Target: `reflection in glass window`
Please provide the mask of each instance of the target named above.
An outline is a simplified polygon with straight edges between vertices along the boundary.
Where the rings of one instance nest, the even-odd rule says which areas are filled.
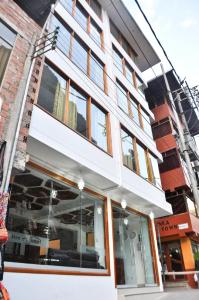
[[[125,67],[126,77],[128,81],[132,84],[133,84],[133,79],[132,75],[133,71],[131,67],[126,63],[125,62]]]
[[[132,212],[127,209],[125,211],[121,208],[117,206],[113,206],[112,214],[113,216],[113,223],[114,245],[115,260],[116,274],[116,281],[117,285],[127,285],[137,287],[155,283],[154,277],[153,264],[153,258],[150,243],[150,238],[147,218],[139,215]]]
[[[122,58],[118,52],[114,47],[113,49],[113,58],[115,66],[118,68],[121,73],[123,73],[123,71]]]
[[[152,134],[152,130],[150,122],[150,118],[148,114],[147,115],[143,109],[141,111],[143,126],[144,131],[152,137],[153,136]]]
[[[80,133],[86,137],[87,137],[87,96],[78,90],[74,86],[70,86],[69,99],[69,105],[68,122],[68,126],[69,126]]]
[[[106,114],[93,103],[92,102],[91,109],[91,139],[93,143],[97,145],[104,150],[107,151],[107,137],[106,118]]]
[[[60,0],[60,2],[68,12],[72,15],[72,12],[74,0]]]
[[[136,75],[136,79],[138,91],[142,94],[141,95],[145,97],[144,89],[144,85],[140,78]]]
[[[0,21],[0,84],[1,84],[5,72],[12,48],[13,45],[16,37],[16,34],[8,28],[5,24]]]
[[[161,183],[159,169],[157,159],[150,153],[149,152],[149,157],[151,165],[151,167],[153,178],[152,177],[153,182],[157,187],[161,188]]]
[[[139,116],[138,106],[137,104],[132,97],[131,95],[131,108],[133,116],[133,120],[139,125],[140,125],[140,121]]]
[[[50,28],[51,31],[55,30],[56,27],[59,27],[58,37],[57,42],[57,46],[65,55],[69,56],[70,42],[70,37],[71,33],[69,29],[66,28],[66,25],[64,25],[53,15],[51,19]]]
[[[91,8],[92,8],[99,18],[101,18],[101,6],[97,0],[88,0],[88,1],[90,4]]]
[[[82,44],[80,40],[76,37],[75,37],[73,43],[72,56],[72,60],[86,75],[87,73],[87,50]]]
[[[138,158],[139,164],[140,174],[143,178],[148,179],[148,172],[147,167],[146,154],[144,149],[141,145],[137,144],[137,148]]]
[[[118,106],[127,114],[129,113],[128,106],[128,102],[127,93],[125,89],[117,82],[116,85],[117,83],[117,92]]]
[[[134,152],[133,138],[125,131],[121,129],[122,148],[123,152],[123,161],[124,165],[131,169],[132,170],[136,171],[136,164]]]
[[[87,31],[88,19],[88,15],[81,5],[77,2],[76,4],[75,11],[75,18],[77,21],[85,31]]]
[[[104,68],[103,64],[99,61],[93,53],[91,55],[91,73],[90,77],[100,88],[104,90]]]
[[[42,107],[61,121],[64,121],[65,106],[66,100],[66,80],[55,71],[49,66],[46,63],[43,70],[40,88],[38,99],[37,103]]]
[[[97,44],[100,48],[101,46],[101,31],[97,25],[93,20],[91,20],[90,27],[90,34],[93,39]]]
[[[12,193],[9,202],[9,216],[8,220],[9,240],[6,246],[5,255],[5,260],[14,262],[31,264],[50,265],[78,268],[101,269],[106,269],[105,244],[104,213],[104,201],[93,196],[85,192],[80,193],[78,189],[65,184],[33,169],[28,169],[21,174],[14,176],[12,186]],[[55,192],[52,198],[52,188]]]

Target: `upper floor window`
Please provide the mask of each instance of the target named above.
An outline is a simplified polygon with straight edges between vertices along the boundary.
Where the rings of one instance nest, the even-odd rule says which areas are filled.
[[[123,73],[123,59],[121,55],[117,50],[117,49],[113,47],[113,58],[115,66],[116,66],[121,73]]]
[[[0,85],[1,85],[3,78],[7,65],[10,54],[16,38],[16,34],[8,27],[4,23],[0,21]]]
[[[103,42],[103,36],[102,31],[100,28],[93,19],[79,2],[80,1],[72,0],[60,0],[65,9],[72,15],[79,24],[90,36],[99,47],[103,46],[102,40]],[[92,8],[95,7],[97,12],[98,3],[95,1],[88,0],[88,2]]]
[[[129,101],[127,96],[127,92],[119,82],[117,82],[117,93],[118,105],[127,115],[129,112],[129,107],[128,103]]]
[[[138,158],[139,168],[139,172],[142,177],[146,179],[149,179],[148,169],[147,166],[147,162],[146,149],[138,143],[137,144],[137,150]]]
[[[137,56],[136,52],[135,52],[126,39],[119,30],[116,26],[111,20],[110,22],[110,30],[112,34],[115,38],[120,44],[128,55],[130,56],[133,61],[135,61]]]
[[[152,131],[151,127],[150,118],[148,114],[141,108],[142,122],[142,126],[144,130],[148,135],[152,137],[153,135],[152,136]]]
[[[156,158],[150,153],[149,152],[149,157],[150,165],[152,173],[151,176],[153,178],[151,178],[153,182],[156,186],[161,188],[160,172],[159,171],[158,162]]]
[[[83,72],[103,90],[106,92],[105,87],[106,89],[106,79],[105,66],[96,56],[86,45],[74,31],[73,31],[66,25],[60,21],[57,17],[53,16],[51,20],[51,30],[54,30],[55,27],[59,26],[60,28],[58,36],[58,40],[57,45],[60,50],[80,68]]]
[[[128,132],[122,129],[121,132],[122,147],[123,153],[123,161],[124,165],[131,169],[132,170],[136,171],[136,163],[135,156],[134,145],[132,136],[129,135]]]
[[[37,104],[40,106],[59,120],[88,139],[102,149],[111,154],[110,138],[107,133],[110,127],[108,113],[102,108],[74,83],[70,80],[61,75],[50,66],[45,63],[43,71]]]
[[[93,10],[97,15],[100,19],[101,17],[102,10],[101,6],[97,0],[86,0]]]
[[[141,95],[145,97],[144,90],[144,86],[143,82],[136,73],[135,75],[136,79],[137,90],[138,88],[139,93],[141,93]]]

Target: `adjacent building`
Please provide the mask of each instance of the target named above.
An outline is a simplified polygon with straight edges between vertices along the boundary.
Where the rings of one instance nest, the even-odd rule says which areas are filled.
[[[168,99],[165,82],[162,75],[148,83],[148,88],[146,91],[146,97],[150,107],[155,116],[155,120],[152,125],[153,135],[158,149],[161,153],[163,157],[163,162],[159,164],[160,176],[163,190],[165,191],[167,202],[171,204],[173,212],[172,216],[165,217],[156,219],[157,231],[161,238],[162,246],[162,262],[167,271],[191,271],[195,270],[195,259],[199,249],[199,241],[198,237],[199,231],[199,220],[197,214],[195,203],[190,184],[190,175],[187,169],[180,147],[177,124],[173,110],[179,108],[173,106]],[[169,84],[175,100],[177,91],[180,92],[182,105],[184,110],[190,134],[189,137],[189,153],[193,167],[197,171],[198,159],[197,148],[194,142],[194,136],[198,134],[199,122],[196,109],[194,110],[195,105],[185,92],[182,93],[181,87],[172,70],[166,73]],[[190,286],[195,287],[196,283],[194,282],[193,275],[185,276],[180,275],[178,276],[166,276],[166,281],[187,281]],[[185,130],[183,123],[181,123],[182,128]]]
[[[155,232],[154,217],[158,218],[171,213],[171,206],[166,200],[161,186],[158,163],[162,162],[162,156],[156,147],[151,130],[151,122],[155,120],[144,95],[144,90],[147,86],[142,73],[149,67],[148,59],[153,65],[159,63],[159,58],[122,1],[62,0],[56,2],[49,12],[49,6],[54,1],[35,1],[31,4],[26,1],[12,1],[11,11],[23,11],[23,17],[32,28],[36,27],[46,46],[48,42],[46,35],[58,30],[56,49],[49,51],[35,59],[24,95],[26,104],[23,115],[11,179],[8,219],[9,241],[6,246],[5,255],[5,282],[10,293],[17,300],[24,298],[33,299],[80,299],[126,299],[135,294],[162,291],[162,283]],[[9,26],[16,36],[21,35],[15,22],[5,23],[12,13],[5,11],[4,26]],[[3,78],[10,68],[9,61]],[[2,13],[5,5],[1,3]]]

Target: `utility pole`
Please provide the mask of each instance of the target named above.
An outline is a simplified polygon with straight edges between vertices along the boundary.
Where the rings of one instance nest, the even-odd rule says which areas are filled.
[[[178,114],[175,108],[175,105],[172,93],[171,92],[169,84],[165,73],[163,65],[161,64],[162,73],[164,78],[165,83],[169,99],[174,109],[173,110],[174,115],[179,134],[179,140],[182,152],[183,152],[185,160],[188,170],[191,184],[194,198],[196,206],[198,217],[199,215],[199,193],[197,187],[197,183],[194,171],[193,170],[191,162],[189,155],[189,150],[187,146],[188,141],[187,139],[187,135],[188,134],[184,135]],[[181,116],[182,116],[182,121],[184,126],[187,132],[187,125],[184,113],[182,108],[180,96],[178,92],[177,93],[177,100]]]

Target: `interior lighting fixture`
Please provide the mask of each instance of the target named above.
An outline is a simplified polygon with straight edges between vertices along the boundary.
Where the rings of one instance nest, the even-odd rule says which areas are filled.
[[[85,182],[82,180],[84,179],[80,179],[78,183],[78,187],[81,192],[83,190],[85,186]]]
[[[127,203],[125,199],[124,198],[121,202],[121,207],[124,209],[126,209],[127,205]]]

